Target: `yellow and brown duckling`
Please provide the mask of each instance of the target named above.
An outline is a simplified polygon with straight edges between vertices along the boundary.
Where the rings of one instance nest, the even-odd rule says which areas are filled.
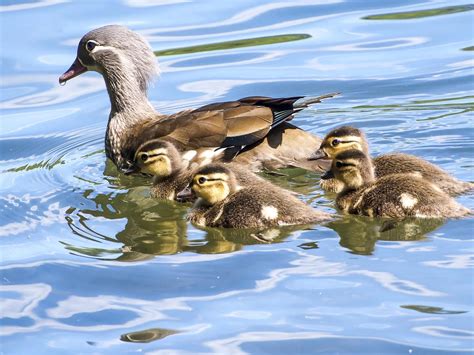
[[[132,163],[129,168],[133,171],[139,171],[143,174],[151,175],[153,178],[153,185],[151,189],[151,196],[157,198],[171,200],[176,200],[177,194],[189,185],[195,172],[207,160],[194,160],[195,154],[181,154],[172,143],[158,139],[154,139],[143,144],[138,148]],[[233,169],[238,172],[237,179],[240,184],[247,184],[253,181],[263,182],[264,179],[248,171],[248,168],[240,167],[238,164],[232,163]],[[187,200],[181,197],[179,202],[184,202]]]
[[[411,173],[418,174],[425,179],[439,187],[443,191],[452,196],[467,192],[474,189],[474,184],[456,179],[445,171],[433,164],[423,159],[412,155],[401,153],[392,153],[382,155],[372,159],[372,163],[375,170],[375,175],[377,178],[388,175],[397,173],[406,174]],[[319,149],[309,158],[313,160],[324,159],[333,159],[338,154],[345,151],[355,149],[363,152],[364,154],[369,155],[369,145],[364,133],[360,129],[349,126],[343,126],[330,131],[324,138]],[[334,179],[321,180],[321,186],[325,191],[340,192],[343,186],[340,182]]]
[[[428,218],[458,218],[470,213],[468,209],[461,205],[435,185],[424,179],[418,174],[407,173],[386,175],[376,179],[371,159],[361,150],[348,150],[336,155],[333,160],[331,170],[322,176],[322,179],[333,178],[342,183],[343,189],[338,195],[336,201],[337,207],[346,213],[376,217],[386,217],[400,219],[407,217]]]
[[[138,170],[145,174],[153,176],[153,185],[151,189],[151,196],[162,199],[175,200],[177,193],[186,188],[191,180],[193,172],[189,161],[184,159],[173,144],[159,139],[155,139],[142,144],[137,150],[130,168],[134,171]]]
[[[189,215],[189,220],[199,226],[206,227],[241,228],[262,228],[286,225],[308,224],[322,222],[331,218],[330,214],[313,209],[295,197],[291,193],[273,185],[261,179],[246,179],[246,183],[241,184],[236,176],[244,170],[222,164],[209,164],[199,169],[194,175],[190,187],[198,198]],[[188,193],[182,191],[180,195]]]
[[[301,97],[273,98],[257,96],[249,97],[235,101],[210,104],[194,110],[186,110],[170,115],[165,115],[157,113],[148,99],[147,90],[150,83],[157,74],[158,70],[155,56],[148,42],[140,35],[123,26],[117,25],[108,25],[93,30],[84,35],[78,45],[76,59],[68,70],[59,78],[59,82],[63,83],[88,71],[96,71],[102,75],[106,84],[111,106],[105,141],[106,155],[122,170],[129,171],[129,165],[142,143],[158,138],[172,142],[180,152],[195,151],[206,147],[208,160],[231,160],[235,157],[239,163],[249,165],[255,170],[262,168],[276,168],[288,166],[300,166],[308,169],[322,170],[321,162],[309,162],[307,157],[319,147],[321,139],[288,123],[296,113],[310,105],[336,95],[332,94],[315,97]]]

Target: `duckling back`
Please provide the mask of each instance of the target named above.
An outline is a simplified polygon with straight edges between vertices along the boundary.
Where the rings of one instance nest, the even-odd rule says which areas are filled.
[[[252,228],[317,223],[329,219],[330,215],[324,212],[318,211],[305,204],[289,193],[275,187],[262,189],[258,186],[251,186],[245,188],[230,196],[228,200],[221,204],[213,207],[213,211],[219,211],[219,218],[212,221],[209,226],[229,228]]]
[[[383,154],[373,159],[376,177],[380,177],[392,174],[405,174],[412,173],[420,176],[438,187],[446,193],[452,196],[457,195],[471,191],[474,189],[474,184],[456,179],[445,171],[437,166],[423,159],[412,155],[400,153]]]
[[[465,182],[455,178],[439,167],[423,159],[412,155],[401,153],[392,153],[379,156],[372,160],[377,178],[394,174],[413,174],[418,175],[438,187],[450,196],[456,196],[474,190],[474,184],[469,182]],[[335,179],[320,180],[320,185],[323,190],[330,192],[341,192],[343,188],[343,184],[339,181]]]
[[[425,160],[412,155],[397,153],[380,155],[372,160],[375,171],[376,178],[392,174],[415,173],[439,187],[443,191],[452,196],[467,192],[474,189],[474,184],[461,181],[453,177],[445,171],[433,164]],[[351,150],[359,150],[369,157],[369,145],[366,136],[360,129],[349,126],[343,126],[331,130],[324,138],[319,149],[309,159],[316,160],[326,158],[334,159],[340,153]],[[324,190],[332,192],[340,192],[343,188],[343,184],[334,179],[321,180],[321,186]]]
[[[415,217],[422,218],[459,218],[472,212],[458,203],[452,198],[435,185],[415,174],[392,174],[377,179],[376,181],[366,185],[358,190],[339,195],[337,199],[337,206],[348,213],[370,216],[374,216],[396,218]]]
[[[212,164],[197,172],[193,180],[195,184],[199,184],[199,177],[208,177],[201,187],[192,187],[196,192],[207,186],[215,180],[222,179],[218,184],[229,184],[228,191],[232,191],[226,197],[212,204],[201,197],[196,203],[189,215],[189,219],[197,225],[211,227],[238,228],[253,228],[316,223],[332,217],[327,213],[315,210],[298,199],[289,192],[276,186],[239,166],[232,166],[220,164]],[[202,175],[204,170],[208,175]]]

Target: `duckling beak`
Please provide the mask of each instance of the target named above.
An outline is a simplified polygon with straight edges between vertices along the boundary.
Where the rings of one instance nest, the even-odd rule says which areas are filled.
[[[332,171],[330,170],[328,171],[326,171],[322,176],[321,174],[321,179],[326,180],[330,179],[335,178],[335,177]]]
[[[324,159],[328,158],[328,156],[324,151],[323,149],[318,149],[317,151],[312,154],[308,157],[308,160],[315,160]]]
[[[120,171],[126,175],[129,175],[138,172],[139,170],[138,166],[132,163],[128,163],[127,167],[122,165],[120,168]]]
[[[191,201],[195,199],[195,195],[193,190],[192,190],[190,186],[188,186],[185,188],[176,195],[176,200],[179,202],[186,202]]]
[[[84,66],[81,63],[77,57],[75,60],[68,70],[63,74],[59,77],[59,84],[62,84],[75,77],[87,71],[88,69]]]

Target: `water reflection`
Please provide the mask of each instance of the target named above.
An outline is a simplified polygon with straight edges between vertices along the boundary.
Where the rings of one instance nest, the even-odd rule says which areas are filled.
[[[404,20],[417,19],[425,17],[430,17],[435,16],[446,15],[474,10],[474,5],[467,4],[469,5],[463,5],[443,7],[439,8],[429,9],[414,11],[401,12],[373,15],[366,16],[361,19],[367,20]]]
[[[422,305],[402,305],[399,307],[412,310],[422,313],[435,314],[459,314],[466,313],[469,311],[463,311],[447,310],[441,307],[428,306]]]
[[[107,163],[103,177],[109,183],[111,188],[104,192],[87,189],[82,191],[83,198],[87,201],[69,208],[64,214],[71,232],[88,241],[85,247],[64,242],[65,248],[74,254],[100,259],[130,262],[147,260],[159,255],[170,255],[186,252],[201,254],[216,254],[237,252],[247,245],[277,243],[283,241],[294,232],[312,228],[309,226],[298,226],[271,228],[266,230],[209,228],[197,229],[186,222],[185,215],[191,205],[154,199],[149,196],[149,180],[145,178],[130,177],[119,174],[111,163]],[[350,216],[346,215],[324,225],[337,233],[340,238],[340,245],[350,250],[353,254],[370,255],[374,252],[376,241],[413,241],[425,239],[426,235],[443,225],[443,220],[428,219],[408,219],[396,222],[385,219],[373,219],[362,216]],[[276,184],[297,194],[318,209],[330,210],[326,205],[332,204],[330,195],[324,196],[316,186],[319,175],[299,169],[285,169],[275,173],[262,173],[262,176]],[[316,241],[299,244],[300,249],[317,249],[318,245]],[[107,232],[101,232],[108,221],[114,221],[114,229],[106,228]],[[100,244],[91,247],[90,241]],[[111,189],[117,191],[112,194]]]
[[[126,342],[141,343],[147,343],[165,338],[166,337],[179,333],[179,331],[169,329],[159,328],[151,328],[153,329],[148,329],[140,331],[127,333],[121,335],[119,339]]]
[[[145,177],[132,177],[119,174],[111,162],[107,162],[102,178],[109,184],[109,188],[104,191],[89,188],[81,191],[82,200],[67,209],[64,213],[64,217],[71,232],[83,239],[85,246],[80,246],[81,240],[73,243],[62,241],[63,246],[73,254],[97,259],[130,262],[147,260],[159,255],[170,255],[186,252],[201,254],[216,254],[237,252],[247,245],[278,243],[283,241],[294,232],[309,229],[313,226],[288,226],[263,230],[257,229],[232,229],[210,228],[197,229],[186,222],[185,216],[191,205],[151,198],[149,190],[150,181]],[[275,174],[261,174],[282,187],[304,196],[314,192],[314,185],[316,174],[306,172],[301,169],[287,169]],[[108,226],[113,221],[113,229]],[[316,195],[311,198],[317,198],[322,195]]]
[[[43,0],[25,1],[15,0],[13,1],[2,1],[2,5],[0,5],[0,12],[18,11],[23,10],[27,10],[59,4],[66,2],[68,0]]]
[[[72,207],[66,211],[66,219],[69,227],[73,233],[87,240],[101,243],[101,247],[83,247],[64,243],[65,248],[76,254],[102,259],[114,259],[120,261],[143,261],[157,255],[170,255],[185,252],[204,254],[230,253],[238,251],[247,245],[277,243],[282,241],[294,232],[311,228],[311,226],[289,226],[264,230],[248,229],[232,229],[210,228],[197,229],[187,224],[185,216],[190,205],[150,198],[148,187],[142,185],[135,179],[118,175],[114,170],[114,175],[106,177],[112,185],[119,187],[129,186],[122,192],[112,193],[108,192],[104,193],[88,190],[82,191],[82,196],[91,203],[85,203],[86,208]],[[427,234],[443,225],[443,220],[409,219],[397,222],[381,219],[373,219],[362,216],[343,216],[324,225],[339,234],[341,245],[356,254],[370,255],[374,252],[376,241],[412,241],[425,239]],[[287,169],[280,175],[267,175],[273,182],[296,193],[304,193],[306,197],[314,195],[314,174],[303,173],[299,170]],[[113,236],[98,231],[102,228],[96,221],[115,221]],[[318,249],[316,241],[300,244],[301,249]],[[312,199],[318,199],[321,195],[315,195]],[[316,208],[326,208],[321,205]],[[123,227],[117,228],[120,223]]]
[[[282,241],[295,231],[306,229],[309,226],[300,226],[273,228],[267,230],[206,228],[189,233],[185,215],[190,205],[182,204],[170,201],[155,200],[147,196],[143,196],[141,201],[133,201],[128,194],[92,194],[86,190],[82,195],[95,203],[96,208],[92,209],[87,208],[81,209],[72,208],[67,211],[66,219],[70,229],[75,234],[87,240],[103,243],[120,243],[124,246],[107,248],[99,247],[82,247],[64,243],[65,247],[74,254],[103,259],[108,259],[112,258],[119,261],[142,261],[157,255],[169,255],[184,252],[190,252],[202,254],[214,254],[234,252],[240,250],[244,245],[277,243]],[[113,236],[108,236],[95,230],[92,224],[96,219],[117,220],[125,221],[124,228]],[[188,235],[194,236],[189,240]]]
[[[385,241],[413,241],[425,239],[426,235],[443,225],[444,221],[437,219],[407,219],[402,221],[396,222],[384,219],[373,219],[362,216],[345,216],[341,219],[334,222],[330,222],[327,226],[337,232],[340,237],[340,245],[348,249],[354,254],[371,255],[374,251],[376,242],[380,240]]]
[[[251,47],[288,42],[311,38],[311,35],[307,34],[287,34],[283,35],[260,37],[229,41],[193,46],[163,50],[159,50],[154,52],[156,56],[164,56],[186,54],[219,50],[240,48],[247,47]]]

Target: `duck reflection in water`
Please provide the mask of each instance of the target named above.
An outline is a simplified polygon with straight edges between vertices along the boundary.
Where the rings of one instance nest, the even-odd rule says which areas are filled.
[[[415,241],[425,239],[427,234],[435,230],[443,225],[445,221],[442,219],[425,219],[409,218],[399,221],[395,221],[387,219],[374,219],[363,216],[346,215],[341,219],[329,223],[325,226],[334,230],[340,237],[340,245],[355,254],[366,255],[371,255],[375,248],[376,241]]]
[[[157,255],[169,255],[185,252],[206,254],[229,253],[240,250],[247,245],[278,243],[283,241],[294,232],[309,229],[306,225],[281,227],[264,230],[240,230],[213,228],[194,229],[193,235],[198,235],[199,239],[188,240],[190,226],[184,219],[190,205],[149,198],[150,191],[148,178],[130,177],[119,174],[112,164],[108,162],[103,176],[118,192],[114,194],[97,192],[96,190],[84,190],[82,194],[84,198],[78,207],[69,208],[66,220],[73,233],[88,240],[88,246],[91,240],[102,244],[97,248],[66,244],[65,248],[78,255],[102,259],[113,259],[125,262],[131,262],[151,259]],[[398,222],[394,225],[387,224],[382,220],[350,215],[323,225],[339,233],[341,245],[356,254],[371,255],[378,240],[391,241],[411,241],[424,239],[427,234],[441,226],[444,221],[435,219],[415,219]],[[314,193],[314,175],[287,170],[284,177],[278,175],[270,177],[273,182],[282,187],[297,191],[306,195]],[[112,233],[107,233],[100,225],[100,220],[115,221]],[[117,233],[117,226],[124,221],[125,225]]]
[[[118,192],[113,194],[109,193],[103,193],[93,190],[86,190],[82,192],[83,199],[80,207],[73,207],[68,210],[66,219],[69,227],[73,233],[88,240],[88,246],[91,240],[100,243],[98,248],[85,247],[67,244],[65,248],[78,255],[109,260],[113,259],[126,262],[140,261],[150,259],[157,255],[170,255],[185,252],[207,254],[228,253],[240,250],[245,245],[275,243],[281,242],[294,231],[305,229],[306,226],[275,228],[264,230],[247,229],[243,230],[223,230],[215,228],[205,228],[192,231],[193,239],[188,239],[188,224],[185,219],[185,215],[190,205],[177,203],[172,201],[149,198],[150,188],[145,184],[151,184],[144,178],[128,177],[118,173],[110,163],[103,174],[108,181]],[[112,229],[107,225],[101,226],[99,221],[115,221]],[[125,222],[123,229],[117,232],[117,227]],[[104,228],[114,231],[111,233],[104,232]],[[121,245],[114,248],[114,244]],[[106,244],[109,248],[102,246]]]

